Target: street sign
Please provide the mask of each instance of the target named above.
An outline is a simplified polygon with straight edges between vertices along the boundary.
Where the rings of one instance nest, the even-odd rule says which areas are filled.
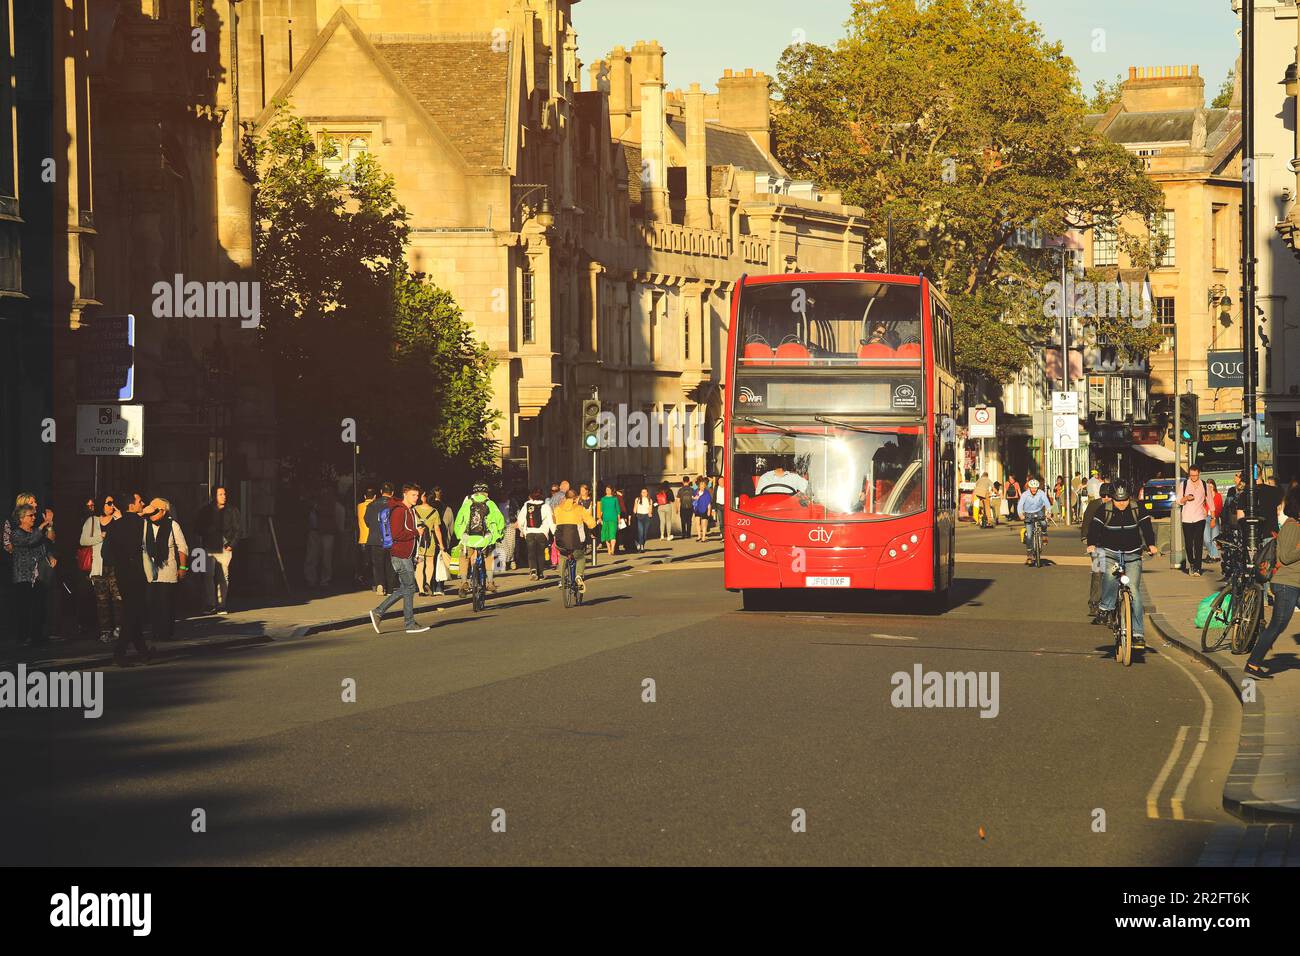
[[[1078,415],[1062,413],[1053,415],[1053,436],[1052,443],[1057,450],[1075,449],[1079,448],[1078,435]]]
[[[982,405],[968,409],[968,433],[970,438],[996,438],[996,409]]]
[[[1071,391],[1062,392],[1052,391],[1052,413],[1057,414],[1069,414],[1077,416],[1079,409],[1079,396],[1077,392]]]
[[[77,405],[76,451],[78,455],[116,457],[143,457],[144,414],[142,405],[99,404],[95,405]]]
[[[1207,383],[1209,388],[1218,388],[1222,387],[1239,388],[1243,387],[1244,377],[1244,353],[1240,350],[1208,350],[1207,355]]]
[[[134,370],[135,319],[133,315],[98,316],[90,320],[86,327],[77,332],[77,392],[79,400],[91,402],[129,402],[133,400]]]

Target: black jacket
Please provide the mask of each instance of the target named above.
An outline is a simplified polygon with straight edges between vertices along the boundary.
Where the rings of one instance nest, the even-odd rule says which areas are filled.
[[[1107,502],[1103,499],[1099,497],[1090,501],[1086,508],[1081,522],[1080,531],[1080,536],[1082,540],[1087,541],[1093,520],[1096,514]]]
[[[1118,551],[1135,552],[1155,544],[1156,536],[1150,516],[1146,514],[1139,514],[1132,504],[1126,510],[1112,506],[1104,506],[1098,510],[1089,526],[1087,541],[1088,545]]]
[[[231,505],[218,509],[215,504],[210,502],[201,509],[196,520],[199,541],[209,553],[221,551],[226,547],[234,547],[239,534],[240,520],[239,512]]]
[[[102,556],[113,567],[120,587],[143,587],[146,583],[142,550],[143,546],[144,518],[137,513],[125,512],[120,518],[110,523],[106,530]]]

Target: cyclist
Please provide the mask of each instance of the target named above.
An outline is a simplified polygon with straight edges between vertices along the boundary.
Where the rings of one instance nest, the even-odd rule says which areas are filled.
[[[1140,588],[1141,574],[1141,555],[1144,550],[1153,555],[1158,553],[1155,530],[1150,516],[1133,508],[1128,487],[1120,481],[1112,486],[1111,500],[1096,512],[1088,531],[1088,554],[1101,550],[1105,557],[1099,613],[1092,619],[1094,624],[1106,623],[1115,609],[1119,583],[1113,573],[1114,568],[1123,563],[1125,573],[1129,576],[1133,602],[1133,649],[1139,651],[1144,650],[1144,619]]]
[[[976,501],[978,510],[978,526],[982,528],[990,527],[994,524],[988,519],[991,512],[990,506],[992,490],[992,483],[987,472],[983,472],[974,484],[973,495]]]
[[[458,592],[462,597],[469,592],[468,573],[480,550],[484,551],[487,583],[487,590],[494,593],[497,589],[494,580],[494,563],[490,552],[503,537],[506,521],[497,504],[489,499],[487,483],[479,482],[474,485],[470,496],[462,503],[454,523],[454,533],[461,543],[461,581]]]
[[[1019,497],[1018,514],[1025,522],[1026,527],[1025,542],[1027,554],[1026,565],[1033,565],[1032,555],[1035,536],[1040,533],[1040,525],[1046,521],[1051,502],[1046,492],[1042,490],[1038,478],[1032,478],[1027,482],[1025,492]]]
[[[590,510],[580,505],[576,491],[570,489],[566,492],[565,499],[552,512],[556,545],[561,554],[559,586],[565,587],[568,560],[577,559],[576,580],[579,591],[585,593],[585,580],[586,550],[581,527],[591,530],[595,528],[596,521]]]

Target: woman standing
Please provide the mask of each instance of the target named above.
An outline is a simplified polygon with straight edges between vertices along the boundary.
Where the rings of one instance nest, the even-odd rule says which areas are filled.
[[[438,546],[437,540],[440,536],[440,523],[436,510],[430,502],[430,492],[422,492],[419,503],[412,509],[416,517],[417,539],[415,559],[417,594],[427,597],[439,593],[441,588],[436,579]]]
[[[1066,506],[1064,492],[1066,482],[1064,476],[1058,476],[1053,486],[1052,501],[1056,505],[1063,522],[1065,519],[1065,508]]]
[[[1021,486],[1014,475],[1009,475],[1004,488],[1004,495],[1007,507],[1007,513],[1009,520],[1013,520],[1018,514],[1018,504],[1021,493]]]
[[[42,643],[47,590],[51,584],[56,560],[49,552],[50,548],[49,530],[52,525],[52,516],[47,512],[46,520],[38,526],[35,504],[20,504],[7,525],[8,537],[5,544],[12,554],[12,579],[15,615],[15,634],[20,644]]]
[[[110,643],[119,636],[123,618],[123,605],[114,567],[102,551],[108,527],[118,514],[113,496],[105,495],[93,514],[85,519],[81,531],[79,546],[93,550],[88,579],[94,591],[99,638],[102,643]]]
[[[651,522],[655,504],[649,493],[648,488],[642,488],[640,494],[635,501],[634,508],[636,527],[636,551],[644,552],[648,532]]]
[[[661,541],[672,541],[672,522],[676,505],[672,490],[667,482],[662,482],[659,491],[656,496]]]
[[[618,499],[615,495],[612,486],[606,484],[604,497],[599,501],[599,520],[601,524],[600,541],[606,545],[607,554],[614,556],[620,513]]]
[[[1205,561],[1218,561],[1220,557],[1217,540],[1222,530],[1221,516],[1223,508],[1223,497],[1217,490],[1217,483],[1212,479],[1208,479],[1206,483],[1207,489],[1207,518],[1204,531],[1205,553]]]

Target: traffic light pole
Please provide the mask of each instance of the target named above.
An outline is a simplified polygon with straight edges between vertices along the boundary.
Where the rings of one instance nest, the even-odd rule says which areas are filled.
[[[1243,348],[1245,364],[1243,380],[1243,430],[1244,468],[1247,494],[1245,511],[1249,519],[1255,516],[1257,446],[1255,442],[1257,383],[1258,376],[1256,348],[1256,286],[1254,184],[1256,171],[1254,149],[1255,104],[1253,95],[1254,73],[1254,3],[1244,3],[1242,7],[1242,146],[1243,164],[1242,189],[1242,290]],[[1257,530],[1259,522],[1248,520],[1246,524],[1246,540],[1248,552],[1253,558],[1258,544]]]
[[[591,451],[592,459],[592,474],[591,489],[593,508],[599,499],[597,484],[597,460],[599,452],[599,446]],[[596,566],[599,549],[597,536],[592,534],[592,557],[591,561],[592,567]],[[592,386],[592,400],[599,401],[598,386]]]

